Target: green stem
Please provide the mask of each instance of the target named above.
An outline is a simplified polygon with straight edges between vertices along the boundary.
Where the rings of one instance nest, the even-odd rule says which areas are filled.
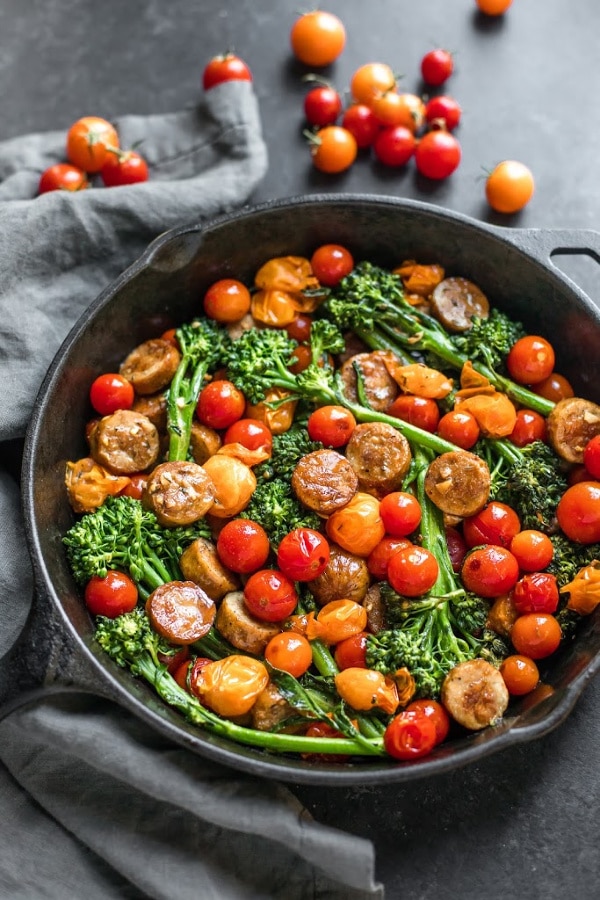
[[[169,461],[182,461],[186,459],[188,453],[193,416],[200,392],[203,386],[208,366],[205,360],[201,362],[194,368],[190,377],[185,377],[191,361],[184,355],[170,385],[167,408],[167,429],[169,436]]]

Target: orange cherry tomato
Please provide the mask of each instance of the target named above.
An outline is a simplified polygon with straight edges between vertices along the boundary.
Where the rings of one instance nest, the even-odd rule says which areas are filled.
[[[311,139],[311,151],[313,164],[319,171],[330,174],[335,174],[345,171],[355,162],[358,150],[356,139],[348,130],[340,126],[333,125],[320,129]]]
[[[269,675],[263,663],[257,659],[239,654],[235,654],[205,665],[198,674],[195,684],[195,692],[204,704],[218,714],[225,717],[235,717],[243,715],[249,711],[259,695],[266,687],[269,681]]]
[[[512,4],[513,0],[475,0],[476,4],[481,12],[487,15],[493,16],[502,15]]]
[[[119,148],[119,140],[116,130],[109,122],[102,118],[89,116],[81,118],[71,125],[67,133],[66,153],[69,160],[74,165],[88,173],[95,173],[101,170],[109,153],[113,150]]]
[[[511,378],[520,384],[535,384],[548,378],[553,371],[555,360],[555,352],[549,341],[539,335],[528,335],[517,340],[510,350],[506,360],[506,365]]]
[[[347,505],[331,514],[326,522],[326,531],[330,539],[349,552],[366,558],[385,535],[385,529],[379,511],[379,501],[371,495],[361,492],[357,492]]]
[[[293,53],[300,61],[306,65],[319,68],[329,65],[335,61],[343,51],[346,40],[346,32],[342,22],[336,15],[320,10],[315,10],[301,15],[293,24],[290,34],[290,42]]]
[[[265,659],[274,667],[290,674],[298,678],[307,671],[312,662],[312,650],[309,641],[303,636],[290,631],[286,631],[276,635],[268,642],[264,652]]]
[[[486,198],[489,204],[495,211],[506,214],[516,213],[525,207],[533,196],[535,184],[533,176],[528,167],[518,161],[506,160],[498,164],[487,177],[485,188]]]
[[[518,654],[527,656],[535,660],[545,658],[557,650],[560,644],[562,634],[560,625],[554,616],[549,614],[527,613],[518,617],[511,628],[510,638]]]
[[[468,450],[472,448],[479,438],[480,434],[479,426],[476,419],[470,412],[457,410],[450,411],[442,416],[439,421],[437,428],[437,434],[444,439],[456,445],[462,449]]]
[[[335,676],[335,686],[340,695],[353,709],[367,711],[378,707],[390,716],[395,712],[399,704],[397,688],[393,680],[379,672],[359,667],[351,667],[344,670]]]
[[[536,687],[539,682],[539,670],[534,660],[526,656],[516,654],[506,657],[502,662],[499,669],[510,695],[519,696],[530,693]]]
[[[373,99],[395,89],[396,79],[394,72],[388,64],[374,62],[361,65],[352,75],[350,87],[353,98],[358,102],[370,106]]]
[[[404,93],[400,94],[393,91],[389,91],[369,101],[369,105],[375,116],[382,125],[389,127],[402,126],[414,134],[421,128],[425,117],[425,103],[416,95]]]
[[[231,518],[241,512],[248,504],[256,487],[256,478],[251,468],[236,457],[219,454],[215,454],[202,465],[213,483],[215,490],[214,504],[210,509],[211,514],[218,518]]]
[[[326,447],[337,448],[344,446],[348,443],[356,426],[356,420],[353,414],[343,407],[334,405],[321,406],[310,414],[307,424],[307,429],[311,440],[322,442]]]
[[[247,287],[240,281],[233,279],[221,279],[210,286],[204,295],[203,306],[207,317],[221,323],[230,323],[239,321],[249,312],[251,303],[251,296]]]
[[[572,485],[566,490],[558,504],[556,511],[559,526],[570,540],[584,544],[590,544],[600,541],[600,481],[583,481]]]
[[[532,390],[537,394],[551,401],[556,402],[562,399],[569,398],[574,396],[574,389],[568,380],[559,373],[553,372],[544,380],[533,385]]]
[[[367,623],[367,614],[365,608],[358,603],[348,599],[332,600],[323,606],[317,614],[317,621],[323,628],[321,639],[328,644],[335,644],[365,630]]]
[[[511,553],[515,556],[521,570],[534,572],[545,569],[551,563],[554,553],[554,545],[548,536],[542,532],[534,529],[526,529],[517,533],[512,539],[509,546]]]

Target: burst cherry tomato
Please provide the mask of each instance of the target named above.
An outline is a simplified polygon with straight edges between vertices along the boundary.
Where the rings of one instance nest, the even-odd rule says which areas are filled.
[[[406,708],[407,711],[420,711],[433,721],[436,731],[436,743],[440,743],[444,741],[448,734],[450,727],[450,717],[443,705],[438,701],[431,699],[418,699],[411,702]]]
[[[334,287],[347,275],[354,269],[354,260],[350,252],[344,246],[332,244],[325,244],[316,249],[311,258],[311,267],[314,275],[323,286]]]
[[[344,48],[346,40],[345,28],[341,20],[333,14],[320,10],[314,10],[301,15],[293,24],[290,34],[291,47],[294,54],[305,65],[318,68],[330,65],[339,57]]]
[[[319,611],[317,615],[317,621],[322,628],[322,640],[329,644],[336,644],[365,630],[367,623],[367,611],[361,604],[349,599],[338,599],[326,603]]]
[[[130,577],[123,573],[115,570],[107,571],[106,577],[93,576],[85,587],[84,596],[86,606],[93,615],[101,615],[110,618],[115,618],[134,609],[138,600],[138,589]]]
[[[530,693],[537,685],[539,681],[539,671],[535,662],[529,657],[516,654],[507,657],[502,661],[499,670],[505,682],[507,689],[512,696],[521,696]]]
[[[470,413],[457,410],[452,410],[442,416],[439,421],[437,431],[439,436],[465,450],[471,449],[475,444],[479,438],[480,432],[479,426],[474,416]]]
[[[354,136],[348,131],[340,126],[332,125],[319,130],[311,139],[311,153],[314,166],[320,171],[329,174],[336,174],[346,170],[354,163],[357,155],[357,145]]]
[[[439,408],[435,400],[401,393],[392,403],[386,411],[388,415],[398,418],[424,430],[432,433],[436,432],[440,418]]]
[[[304,100],[304,112],[306,120],[311,126],[319,128],[334,124],[342,112],[343,106],[342,100],[339,94],[333,87],[325,85],[321,85],[311,89],[307,94]]]
[[[426,104],[425,109],[425,120],[431,125],[442,123],[449,132],[455,129],[461,121],[462,110],[458,102],[452,97],[445,95],[439,95],[430,99]]]
[[[548,536],[542,532],[534,529],[525,529],[514,536],[510,544],[509,548],[517,560],[521,570],[533,572],[545,569],[551,563],[554,553],[554,545]]]
[[[287,631],[276,635],[268,642],[264,652],[265,659],[274,667],[290,674],[297,678],[304,674],[309,668],[312,662],[312,649],[310,643],[304,636]]]
[[[326,521],[326,532],[331,541],[337,544],[350,553],[366,558],[384,536],[385,530],[379,512],[379,501],[371,495],[358,491],[345,506],[334,511]]]
[[[118,149],[119,143],[117,132],[109,122],[102,118],[89,116],[79,119],[70,127],[67,133],[66,153],[70,162],[87,173],[95,173],[101,170],[111,150]]]
[[[528,613],[518,617],[512,627],[510,634],[511,640],[518,654],[524,655],[536,660],[545,658],[557,650],[560,644],[562,634],[560,625],[554,616],[547,614]]]
[[[383,737],[385,749],[389,755],[398,760],[414,760],[430,754],[437,742],[436,724],[423,710],[414,709],[401,711],[390,723],[387,727]]]
[[[256,419],[244,418],[236,421],[226,430],[223,440],[223,444],[235,443],[239,443],[247,449],[253,451],[261,449],[271,453],[273,440],[271,431],[264,423]]]
[[[79,191],[89,187],[89,182],[84,171],[76,166],[65,163],[58,163],[47,168],[41,175],[37,193],[40,194],[56,190]]]
[[[396,85],[396,77],[390,66],[383,63],[367,63],[358,68],[352,75],[350,87],[353,98],[358,102],[369,106],[374,99],[387,92],[394,90]]]
[[[563,532],[570,540],[584,544],[594,543],[600,541],[600,482],[592,481],[575,483],[566,490],[558,504],[556,512],[559,525]]]
[[[217,538],[216,547],[219,557],[224,565],[232,571],[243,574],[248,574],[256,571],[264,566],[269,555],[270,547],[268,536],[261,525],[249,519],[240,518],[229,521],[220,531]]]
[[[517,581],[512,592],[513,604],[519,614],[528,613],[554,613],[558,607],[559,599],[559,594],[556,577],[550,573],[534,572],[525,575]]]
[[[376,117],[371,109],[365,104],[355,103],[346,109],[341,122],[342,126],[352,133],[356,140],[357,145],[360,149],[364,149],[372,145],[381,127]]]
[[[388,565],[388,581],[397,593],[407,597],[416,597],[422,595],[432,588],[436,581],[439,573],[438,563],[434,555],[425,548],[415,545],[394,552]]]
[[[209,658],[205,657],[197,657],[193,662],[187,661],[187,669],[184,677],[184,672],[178,669],[174,675],[176,681],[178,677],[185,680],[184,684],[178,681],[182,687],[187,688],[195,696],[199,696],[198,690],[198,686],[203,669],[213,661]]]
[[[503,14],[512,4],[513,0],[475,0],[476,4],[481,12],[487,15],[494,16]]]
[[[211,58],[205,67],[202,78],[203,89],[207,90],[219,84],[233,80],[252,81],[252,75],[248,66],[238,57],[232,53],[228,53]]]
[[[417,145],[415,152],[415,164],[420,174],[430,179],[439,180],[449,177],[457,168],[461,159],[461,146],[451,133],[441,130],[431,130],[421,138]]]
[[[219,280],[211,285],[205,293],[203,301],[204,311],[209,318],[221,323],[231,323],[239,321],[249,312],[251,304],[251,297],[248,288],[240,281],[228,278]]]
[[[591,438],[585,446],[583,454],[583,461],[586,468],[592,477],[596,479],[600,479],[600,433]]]
[[[361,631],[341,641],[335,646],[334,657],[339,669],[342,670],[350,668],[367,668],[366,655],[368,636],[367,632]]]
[[[537,394],[551,401],[557,402],[562,399],[573,397],[574,393],[573,387],[567,379],[559,373],[553,372],[545,379],[532,386],[532,390]]]
[[[304,582],[311,581],[323,573],[329,561],[329,545],[324,536],[315,530],[308,528],[297,528],[288,533],[280,542],[277,552],[277,563],[280,570],[292,580]]]
[[[512,590],[519,577],[519,567],[516,559],[507,548],[490,544],[473,549],[465,558],[461,570],[461,578],[466,589],[485,598],[495,598]]]
[[[128,380],[118,373],[107,373],[99,376],[95,379],[90,388],[90,400],[94,409],[102,416],[109,415],[120,409],[131,409],[135,398],[134,388]]]
[[[420,66],[423,79],[429,86],[439,86],[445,82],[453,72],[454,66],[453,56],[450,52],[442,48],[438,48],[430,51],[423,56]]]
[[[486,198],[490,206],[496,211],[501,213],[510,214],[517,212],[526,206],[533,196],[535,184],[531,171],[522,163],[512,160],[505,160],[497,165],[487,177],[485,187]]]
[[[395,491],[384,496],[380,503],[380,514],[387,534],[397,537],[405,537],[413,533],[421,521],[421,508],[419,502],[415,496],[409,492]]]
[[[402,125],[391,127],[383,127],[375,139],[373,145],[373,151],[376,157],[382,164],[392,167],[405,165],[414,154],[416,142],[413,132]]]
[[[215,429],[226,429],[244,415],[246,403],[244,396],[233,383],[226,380],[212,381],[204,387],[200,393],[197,408],[197,415],[201,423]]]
[[[367,558],[367,566],[370,573],[374,578],[381,580],[387,580],[388,568],[391,557],[399,550],[411,546],[411,542],[405,538],[389,536],[386,536],[376,545]]]
[[[555,353],[553,347],[545,338],[535,335],[527,335],[517,340],[508,353],[506,360],[506,365],[511,378],[520,384],[535,384],[544,380],[552,373],[555,361]]]
[[[518,514],[508,505],[498,501],[490,501],[480,512],[463,520],[463,534],[468,547],[472,548],[484,544],[492,544],[507,548],[516,534],[520,531],[520,520]]]
[[[273,622],[278,622],[282,621],[293,613],[298,601],[298,597],[293,582],[280,571],[269,569],[263,569],[251,575],[244,588],[244,598],[246,606],[252,615],[264,621]]]
[[[517,413],[516,423],[508,439],[518,447],[523,447],[536,441],[545,441],[547,436],[546,421],[542,415],[533,410],[527,409],[519,409]]]
[[[129,185],[147,181],[149,177],[148,165],[144,158],[137,152],[131,150],[108,153],[100,172],[103,183],[108,187]]]
[[[308,433],[312,441],[321,441],[326,447],[337,448],[346,446],[356,426],[356,420],[351,412],[340,406],[331,405],[318,408],[310,415],[307,424]]]

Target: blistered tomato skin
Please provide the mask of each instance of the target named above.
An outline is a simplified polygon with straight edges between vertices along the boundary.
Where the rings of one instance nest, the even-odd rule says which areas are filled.
[[[503,547],[489,544],[482,547],[476,547],[465,557],[461,570],[461,578],[466,589],[485,598],[492,599],[508,592],[515,586],[519,576],[519,567],[516,559],[510,551]]]
[[[527,613],[554,613],[558,607],[559,599],[559,594],[556,577],[550,573],[536,572],[523,576],[516,584],[513,591],[513,602],[515,607],[520,614]]]

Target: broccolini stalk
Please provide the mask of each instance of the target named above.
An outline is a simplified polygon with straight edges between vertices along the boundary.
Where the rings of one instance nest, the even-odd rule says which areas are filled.
[[[193,414],[207,373],[221,364],[222,355],[230,341],[228,333],[215,322],[208,319],[202,319],[181,326],[175,333],[182,353],[181,360],[169,388],[167,410],[167,428],[169,435],[169,450],[168,457],[170,461],[183,460],[187,458]]]

